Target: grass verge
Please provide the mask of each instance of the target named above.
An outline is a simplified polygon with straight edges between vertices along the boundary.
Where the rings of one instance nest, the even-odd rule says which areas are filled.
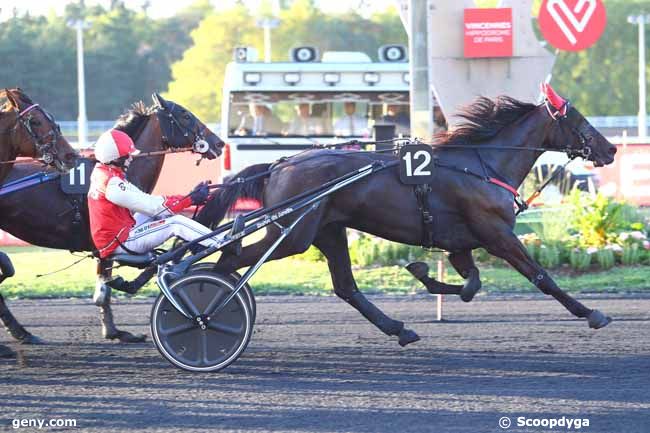
[[[2,294],[11,298],[84,297],[92,297],[95,281],[95,261],[89,258],[70,268],[49,276],[37,278],[37,274],[47,273],[67,266],[78,259],[68,252],[34,247],[10,247],[2,250],[9,254],[16,269],[16,276],[5,281],[0,288]],[[251,284],[256,294],[294,294],[331,295],[332,286],[327,264],[320,262],[308,262],[290,258],[265,264],[252,279]],[[550,272],[560,287],[570,292],[650,292],[650,266],[620,267],[603,272],[576,274],[563,270]],[[369,293],[405,294],[422,292],[425,288],[400,266],[385,266],[381,267],[353,269],[360,290]],[[480,266],[484,292],[512,292],[531,293],[537,291],[524,277],[508,267]],[[140,293],[145,296],[157,295],[158,289],[151,281]],[[137,276],[137,270],[122,268],[115,272],[128,279]],[[460,284],[461,280],[449,265],[447,282]]]

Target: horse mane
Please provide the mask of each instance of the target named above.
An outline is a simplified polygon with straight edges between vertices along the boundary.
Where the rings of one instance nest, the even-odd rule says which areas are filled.
[[[454,145],[468,142],[481,143],[493,138],[504,128],[537,108],[535,104],[523,102],[508,96],[500,96],[493,100],[489,98],[480,96],[475,102],[461,110],[456,116],[466,120],[452,131],[437,134],[435,138],[436,145]]]
[[[146,107],[142,100],[132,104],[130,109],[121,115],[117,120],[113,127],[113,128],[124,132],[134,140],[136,139],[144,124],[148,118],[154,111],[154,107]]]

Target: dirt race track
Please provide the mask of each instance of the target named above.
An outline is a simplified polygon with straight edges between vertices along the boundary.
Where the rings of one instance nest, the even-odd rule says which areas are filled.
[[[370,297],[383,309],[418,332],[422,340],[404,349],[369,325],[356,311],[336,298],[294,297],[259,297],[258,320],[252,342],[240,360],[221,373],[193,374],[174,369],[158,353],[151,342],[126,346],[100,339],[96,307],[84,300],[39,300],[10,302],[14,312],[36,334],[50,342],[43,346],[15,346],[19,357],[0,360],[0,431],[167,432],[225,431],[469,432],[474,433],[503,431],[498,424],[500,417],[510,416],[512,424],[508,431],[575,431],[566,427],[516,427],[517,417],[589,419],[589,425],[576,431],[626,433],[650,431],[650,299],[598,298],[584,300],[589,307],[601,309],[616,320],[606,328],[595,332],[583,321],[574,320],[559,304],[541,297],[509,299],[486,296],[467,305],[452,299],[444,305],[448,322],[434,323],[434,297]],[[115,306],[116,320],[128,330],[147,333],[151,300],[120,301]],[[12,419],[76,419],[77,428],[12,429]],[[9,343],[7,333],[0,332],[0,343]]]

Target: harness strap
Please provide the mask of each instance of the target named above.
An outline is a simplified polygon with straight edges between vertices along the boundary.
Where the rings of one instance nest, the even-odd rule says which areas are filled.
[[[530,204],[540,196],[542,192],[560,173],[564,172],[566,166],[574,159],[571,159],[563,165],[556,168],[549,178],[541,185],[523,202],[523,206],[520,206],[518,211],[516,215],[518,215],[524,211],[529,208]]]
[[[57,179],[60,177],[60,173],[57,172],[53,173],[42,172],[40,173],[34,174],[21,179],[14,180],[4,185],[0,185],[0,197],[11,193],[15,192],[37,185]]]
[[[40,106],[38,105],[40,104],[34,104],[30,106],[29,106],[19,113],[19,117],[21,117],[33,109]]]
[[[512,194],[514,198],[514,201],[518,208],[517,214],[523,212],[527,207],[526,203],[521,199],[520,195],[516,189],[507,183],[494,177],[487,177],[473,171],[468,168],[461,168],[451,165],[443,164],[437,158],[433,163],[438,167],[445,168],[454,171],[470,175],[500,187],[506,190]]]
[[[83,228],[85,228],[82,213],[83,199],[83,195],[76,195],[70,198],[70,202],[72,207],[72,221],[73,249],[70,250],[71,252],[76,251],[83,251],[83,234],[89,232]]]
[[[423,231],[422,244],[423,248],[432,248],[434,245],[434,238],[433,217],[429,203],[429,197],[432,190],[430,184],[417,184],[414,189],[414,191],[418,204],[418,206],[422,213]]]
[[[491,183],[501,187],[512,193],[515,198],[518,199],[520,198],[520,195],[516,189],[510,185],[500,180],[493,177],[489,177],[487,180]]]

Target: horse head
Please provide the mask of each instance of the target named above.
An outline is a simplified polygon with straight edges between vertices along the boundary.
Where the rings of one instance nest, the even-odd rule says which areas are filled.
[[[610,164],[614,161],[614,156],[618,149],[592,126],[582,114],[565,99],[556,93],[548,83],[543,83],[542,92],[545,98],[544,104],[549,114],[556,122],[557,126],[556,133],[550,133],[544,146],[554,150],[564,150],[571,158],[579,156],[594,163],[598,167]]]
[[[191,112],[179,104],[172,101],[168,101],[155,92],[152,96],[155,106],[164,142],[173,148],[179,149],[192,148],[195,153],[199,153],[203,157],[211,160],[216,158],[221,154],[221,150],[225,143],[215,134]]]
[[[14,132],[16,138],[14,142],[16,156],[22,156],[41,157],[46,164],[51,165],[61,171],[66,171],[73,167],[75,159],[78,155],[61,133],[60,128],[52,115],[30,99],[20,88],[10,89],[5,88],[1,93],[8,99],[1,112],[5,113],[13,112],[15,116],[14,124],[11,128]]]

